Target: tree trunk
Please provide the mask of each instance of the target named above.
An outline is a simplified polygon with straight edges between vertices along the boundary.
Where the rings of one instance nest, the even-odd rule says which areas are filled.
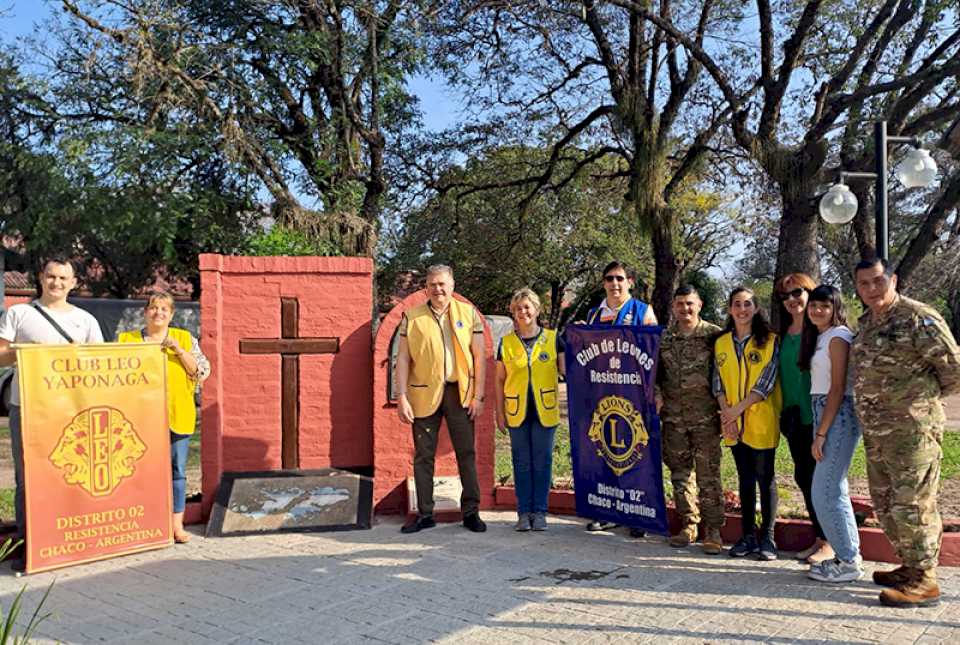
[[[911,241],[905,254],[901,261],[897,266],[898,286],[901,290],[905,290],[914,271],[934,244],[947,218],[960,202],[960,170],[951,177],[937,200],[927,211],[924,221]]]
[[[960,288],[954,288],[948,297],[948,305],[950,310],[951,316],[950,324],[951,330],[955,338],[960,338]]]
[[[653,292],[651,302],[659,322],[664,325],[668,324],[672,299],[679,277],[679,265],[674,250],[674,241],[672,221],[672,214],[667,208],[663,208],[651,215],[651,239],[655,268],[655,276]]]
[[[815,202],[812,198],[813,192],[801,191],[789,186],[781,186],[781,194],[783,202],[783,212],[780,223],[778,249],[775,277],[795,272],[807,273],[816,283],[820,278],[820,270],[817,235],[818,231],[818,215]]]
[[[632,163],[630,193],[639,225],[650,232],[655,271],[653,293],[650,300],[659,322],[666,324],[669,319],[671,301],[678,279],[679,269],[674,246],[674,218],[672,210],[664,201],[663,193],[666,182],[666,170],[669,166],[664,152],[657,148],[655,132],[643,128],[643,124],[636,124],[633,131],[635,150]]]
[[[557,281],[551,281],[550,286],[550,310],[547,322],[548,328],[557,329],[562,309],[563,285]]]
[[[859,205],[858,212],[852,223],[857,242],[858,251],[861,258],[876,257],[875,219],[872,207],[872,185],[858,185],[851,188],[858,200]]]

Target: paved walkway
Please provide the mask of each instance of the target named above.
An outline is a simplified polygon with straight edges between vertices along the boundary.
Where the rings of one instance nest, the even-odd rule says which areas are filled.
[[[805,579],[800,564],[787,559],[769,563],[703,555],[697,547],[673,550],[660,538],[632,540],[621,533],[586,534],[576,518],[554,518],[548,533],[520,534],[511,531],[513,513],[486,513],[491,529],[484,535],[471,534],[458,525],[445,525],[410,537],[399,534],[399,519],[382,521],[371,531],[241,538],[195,538],[191,544],[18,579],[4,566],[0,570],[0,601],[5,609],[22,584],[28,587],[24,609],[29,615],[48,584],[57,580],[46,606],[55,615],[40,627],[40,642],[181,643],[482,643],[741,642],[754,641],[814,643],[831,642],[960,643],[960,569],[940,569],[945,599],[937,608],[895,611],[878,605],[878,588],[867,582],[828,587]]]

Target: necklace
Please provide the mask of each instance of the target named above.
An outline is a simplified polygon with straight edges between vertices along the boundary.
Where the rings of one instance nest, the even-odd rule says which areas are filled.
[[[141,331],[141,335],[144,342],[162,342],[166,340],[169,334],[169,327],[165,330],[163,338],[156,340],[151,340],[151,336],[150,336],[145,327]]]

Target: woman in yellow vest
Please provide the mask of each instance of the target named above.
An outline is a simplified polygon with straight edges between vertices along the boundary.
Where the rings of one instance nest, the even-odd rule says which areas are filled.
[[[777,511],[777,492],[774,469],[776,448],[779,441],[779,422],[782,400],[778,379],[778,341],[758,306],[753,291],[744,287],[736,287],[728,299],[729,312],[724,332],[716,340],[714,349],[715,367],[712,392],[719,402],[724,444],[730,446],[738,473],[743,537],[728,552],[734,557],[753,555],[763,560],[775,560],[778,554],[774,538],[774,527]],[[760,486],[761,524],[758,540],[755,520],[756,488]]]
[[[195,386],[209,376],[210,370],[209,362],[201,352],[198,341],[186,330],[170,327],[174,306],[174,299],[168,292],[156,291],[149,296],[144,312],[145,327],[140,330],[119,333],[118,342],[160,342],[167,359],[167,390],[168,420],[170,428],[172,473],[174,538],[177,543],[186,543],[190,538],[183,525],[186,485],[186,469],[190,435],[194,433],[196,421],[196,409],[194,399]]]
[[[498,424],[502,431],[509,431],[510,436],[518,519],[515,529],[519,531],[542,531],[546,529],[546,513],[551,480],[554,434],[560,419],[558,389],[559,376],[563,371],[563,344],[556,331],[540,327],[537,320],[541,309],[540,299],[531,289],[522,288],[513,295],[510,305],[515,330],[503,338],[497,353],[496,399]]]

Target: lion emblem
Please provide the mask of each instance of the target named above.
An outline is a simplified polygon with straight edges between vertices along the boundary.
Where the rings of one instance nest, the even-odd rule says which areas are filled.
[[[110,495],[122,480],[135,474],[135,463],[146,453],[146,446],[120,410],[105,406],[86,409],[77,414],[65,428],[49,459],[58,469],[62,470],[66,484],[78,485],[94,497]]]
[[[618,477],[632,468],[643,458],[643,451],[650,439],[641,414],[628,399],[617,396],[607,396],[600,400],[592,416],[591,424],[588,431],[588,438],[594,443],[597,454]]]

